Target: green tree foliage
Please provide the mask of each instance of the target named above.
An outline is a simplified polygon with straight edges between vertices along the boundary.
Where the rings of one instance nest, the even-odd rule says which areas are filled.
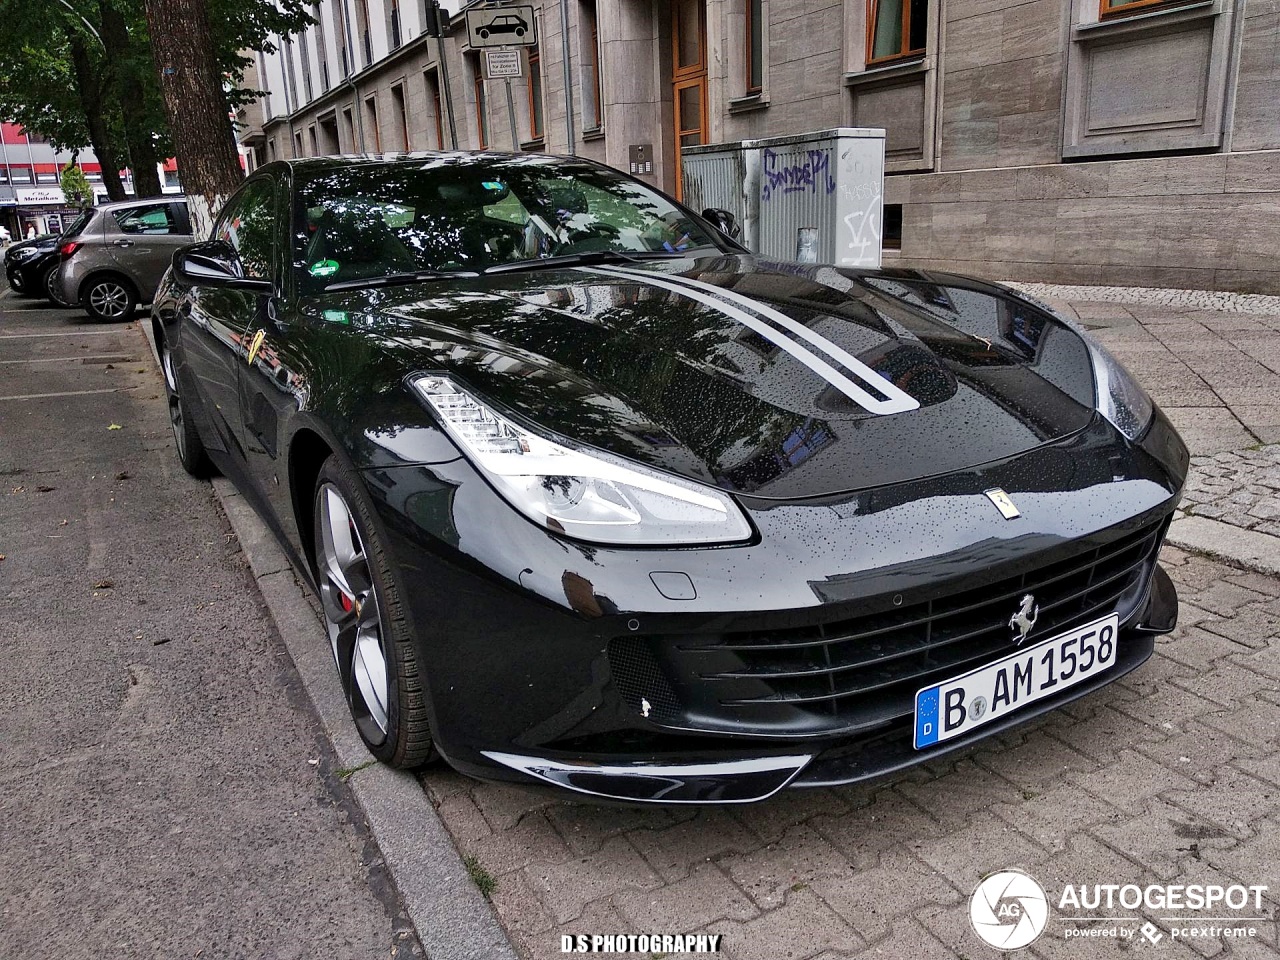
[[[82,208],[92,205],[94,197],[93,190],[81,168],[70,162],[61,172],[60,183],[66,202],[71,206]]]
[[[131,165],[140,193],[159,193],[160,183],[153,170],[157,160],[174,155],[147,27],[144,0],[0,0],[0,118],[16,122],[63,150],[91,146],[104,162],[104,181],[110,193],[113,179],[105,167]],[[252,61],[245,51],[274,50],[280,37],[296,32],[312,21],[302,0],[285,0],[278,6],[268,0],[207,0],[214,41],[213,57],[225,79],[227,111],[254,100],[261,92],[243,86],[243,74]]]

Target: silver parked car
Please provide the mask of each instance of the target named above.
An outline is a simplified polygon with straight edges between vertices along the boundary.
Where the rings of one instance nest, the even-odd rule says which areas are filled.
[[[89,219],[74,236],[64,234],[60,248],[61,264],[52,291],[57,299],[68,305],[80,304],[92,318],[100,320],[123,320],[131,316],[138,304],[150,302],[175,250],[193,240],[185,199],[165,197],[104,204],[93,210]]]

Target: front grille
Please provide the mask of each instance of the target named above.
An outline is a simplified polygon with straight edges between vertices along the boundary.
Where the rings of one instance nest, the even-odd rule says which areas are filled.
[[[1118,610],[1123,621],[1142,598],[1166,524],[1161,521],[1059,562],[1035,567],[978,588],[949,593],[921,603],[895,607],[884,597],[881,612],[801,627],[708,635],[692,634],[625,638],[633,645],[644,641],[653,657],[646,664],[661,664],[675,686],[675,695],[703,715],[709,706],[721,717],[769,727],[772,721],[794,723],[798,713],[837,720],[845,730],[876,727],[912,712],[917,689],[1004,657],[1014,651],[1009,621],[1024,595],[1033,594],[1039,607],[1039,616],[1023,647]]]

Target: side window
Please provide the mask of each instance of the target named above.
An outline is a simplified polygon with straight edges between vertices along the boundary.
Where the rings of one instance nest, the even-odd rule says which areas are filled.
[[[275,254],[278,247],[275,187],[273,180],[264,178],[247,184],[223,213],[214,229],[213,238],[230,244],[239,255],[245,276],[260,279],[273,279]]]
[[[164,235],[179,232],[171,209],[166,205],[139,207],[114,211],[113,215],[123,233],[134,235]]]
[[[192,231],[188,209],[185,201],[177,201],[169,205],[171,215],[174,219],[175,225],[175,232],[184,235],[192,236]]]

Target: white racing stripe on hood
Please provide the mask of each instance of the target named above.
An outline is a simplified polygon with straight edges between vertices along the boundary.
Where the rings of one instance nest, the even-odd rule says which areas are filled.
[[[801,324],[762,303],[732,291],[686,277],[609,266],[605,267],[583,267],[577,269],[649,284],[682,295],[713,308],[749,328],[805,365],[860,406],[874,414],[886,415],[919,409],[919,402],[880,374],[835,344]],[[771,322],[818,349],[885,397],[880,399],[859,386],[843,373],[774,326]]]

